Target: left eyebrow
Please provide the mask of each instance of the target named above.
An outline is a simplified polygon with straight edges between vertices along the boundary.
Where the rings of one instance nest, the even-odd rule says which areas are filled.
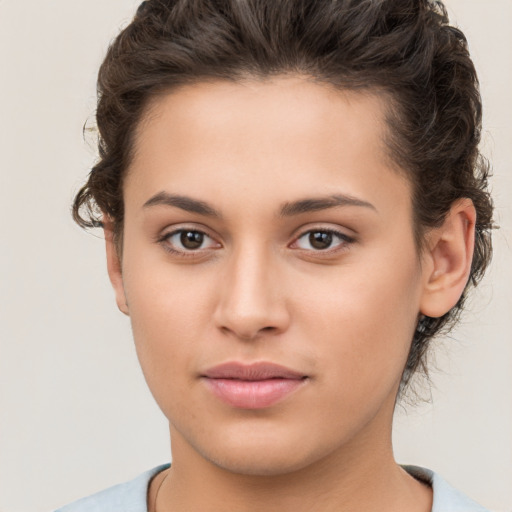
[[[368,202],[349,195],[337,195],[339,194],[326,197],[314,198],[307,198],[293,202],[285,203],[281,208],[280,213],[280,217],[287,217],[312,212],[338,207],[353,206],[367,208],[377,212],[377,210],[374,205]]]

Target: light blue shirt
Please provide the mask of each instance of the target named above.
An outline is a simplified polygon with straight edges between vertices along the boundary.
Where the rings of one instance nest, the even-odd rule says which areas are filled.
[[[148,485],[153,476],[163,470],[169,468],[169,463],[155,468],[142,474],[133,480],[115,486],[88,497],[79,500],[54,512],[147,512],[147,495]],[[402,466],[406,471],[416,478],[430,484],[433,490],[433,505],[432,512],[488,512],[488,511],[452,487],[437,474],[427,469],[414,466]]]

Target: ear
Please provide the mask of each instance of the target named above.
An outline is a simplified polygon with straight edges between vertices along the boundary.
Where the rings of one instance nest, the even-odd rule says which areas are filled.
[[[422,314],[431,317],[441,317],[456,305],[462,294],[469,278],[473,256],[475,235],[476,211],[471,199],[460,199],[453,204],[442,225],[438,228],[434,228],[428,235],[427,246],[422,256],[424,284],[420,308]]]
[[[113,223],[105,215],[102,222],[103,226],[106,245],[107,268],[109,277],[115,293],[117,306],[122,313],[129,315],[128,305],[126,299],[123,280],[121,260],[118,249],[115,243],[114,238]]]

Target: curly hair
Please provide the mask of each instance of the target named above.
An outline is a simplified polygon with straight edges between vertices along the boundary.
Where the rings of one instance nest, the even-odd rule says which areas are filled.
[[[439,1],[427,0],[150,0],[142,3],[132,21],[111,44],[99,71],[97,114],[99,159],[74,201],[73,217],[83,227],[99,227],[104,214],[113,222],[115,239],[122,242],[123,222],[123,178],[132,157],[136,129],[151,99],[178,86],[208,80],[240,81],[245,77],[264,78],[290,73],[309,76],[318,81],[342,89],[376,92],[389,98],[387,147],[393,160],[412,183],[416,243],[420,251],[426,230],[441,225],[452,204],[460,198],[471,198],[477,213],[475,248],[469,281],[456,306],[440,318],[420,316],[402,377],[401,393],[417,371],[427,375],[426,354],[429,343],[439,332],[447,332],[457,321],[470,287],[478,283],[490,261],[493,206],[488,190],[489,164],[479,152],[482,112],[478,81],[464,33],[450,25],[445,6]]]

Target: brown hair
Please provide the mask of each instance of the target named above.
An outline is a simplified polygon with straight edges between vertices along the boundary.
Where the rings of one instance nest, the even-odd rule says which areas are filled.
[[[123,225],[123,177],[132,156],[135,130],[150,100],[156,95],[184,84],[208,80],[240,80],[245,77],[264,78],[286,73],[301,74],[342,89],[384,92],[391,100],[388,118],[390,155],[412,182],[416,237],[419,249],[426,229],[441,225],[453,202],[460,198],[471,198],[477,211],[476,239],[470,279],[457,305],[441,318],[420,317],[402,379],[402,392],[416,370],[427,374],[425,359],[429,341],[442,330],[447,331],[458,318],[469,288],[480,280],[491,258],[492,203],[487,188],[489,166],[478,150],[481,127],[481,102],[476,74],[463,33],[449,24],[446,9],[438,0],[149,0],[141,4],[134,19],[114,40],[99,71],[97,116],[99,159],[89,175],[87,182],[74,199],[73,216],[82,227],[100,226],[103,213],[112,220],[117,240],[121,240]]]

